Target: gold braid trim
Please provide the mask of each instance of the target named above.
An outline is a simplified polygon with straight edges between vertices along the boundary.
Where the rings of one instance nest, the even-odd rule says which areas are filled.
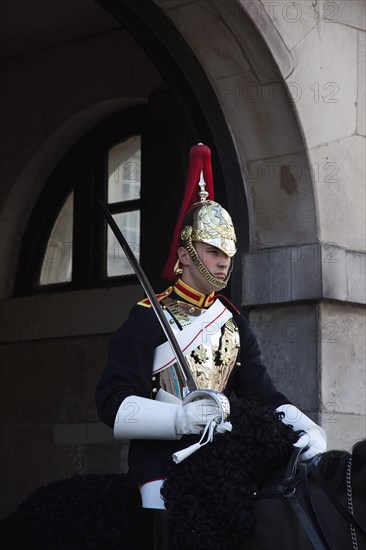
[[[227,283],[230,276],[231,270],[229,272],[225,280],[216,279],[203,263],[199,257],[192,243],[192,239],[188,237],[188,238],[185,242],[185,246],[195,265],[200,272],[206,279],[209,283],[213,285],[217,290],[221,290],[227,286]]]

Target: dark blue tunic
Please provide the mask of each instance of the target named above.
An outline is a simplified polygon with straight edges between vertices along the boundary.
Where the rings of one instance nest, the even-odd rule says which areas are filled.
[[[125,398],[134,395],[148,398],[152,398],[152,367],[155,348],[166,340],[165,336],[153,310],[136,304],[132,309],[128,319],[113,335],[109,344],[108,362],[99,382],[96,392],[96,404],[99,417],[106,424],[113,428],[118,409]],[[240,365],[233,368],[224,392],[229,398],[233,391],[237,397],[253,400],[274,410],[280,405],[290,402],[283,394],[277,391],[265,367],[261,361],[258,343],[244,316],[233,310],[233,318],[239,330],[240,340],[240,350],[238,358]],[[144,440],[131,440],[129,455],[129,471],[127,475],[127,482],[132,485],[139,485],[148,481],[165,477],[166,466],[171,459],[173,453],[197,441],[199,436],[184,436],[178,441]],[[175,298],[174,292],[170,297]],[[175,296],[181,300],[182,296]]]

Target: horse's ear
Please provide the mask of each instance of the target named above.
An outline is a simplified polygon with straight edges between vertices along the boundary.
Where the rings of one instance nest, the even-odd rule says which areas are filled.
[[[366,465],[366,439],[365,439],[358,442],[353,446],[352,453],[352,466],[354,470],[354,471],[358,471],[360,468],[364,468]]]

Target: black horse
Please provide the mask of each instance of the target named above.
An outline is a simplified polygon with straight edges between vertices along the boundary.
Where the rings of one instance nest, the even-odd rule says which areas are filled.
[[[254,403],[239,400],[232,405],[231,420],[234,428],[231,433],[217,434],[214,441],[178,465],[171,464],[162,492],[168,512],[170,547],[179,550],[188,550],[291,549],[305,550],[315,548],[302,524],[303,520],[290,504],[293,494],[299,495],[299,503],[324,548],[338,550],[366,548],[366,537],[358,527],[350,526],[349,519],[344,519],[325,492],[323,487],[310,471],[310,467],[297,469],[303,472],[302,478],[286,479],[286,470],[293,453],[293,444],[298,437],[291,428],[284,425],[276,415]],[[51,483],[38,489],[25,500],[16,511],[0,523],[1,546],[5,549],[30,550],[140,550],[154,548],[152,531],[156,523],[146,510],[137,510],[140,515],[136,523],[131,515],[131,495],[124,485],[124,476],[120,474],[99,476],[89,474]],[[346,508],[353,507],[354,516],[365,526],[366,522],[366,440],[354,446],[352,454],[341,451],[331,451],[322,455],[314,468],[324,478],[329,489]],[[307,500],[314,501],[314,509],[307,510]],[[137,544],[137,530],[146,533]],[[311,496],[305,490],[306,483],[310,486]],[[346,484],[346,475],[351,483]]]
[[[366,532],[359,529],[351,530],[348,520],[342,516],[332,495],[334,493],[343,507],[353,506],[354,514],[366,529],[366,439],[355,446],[352,454],[342,451],[330,451],[319,456],[318,462],[299,464],[297,470],[292,472],[293,464],[288,468],[294,456],[292,444],[299,438],[291,428],[285,426],[273,414],[254,403],[239,400],[232,409],[232,423],[235,429],[228,435],[218,436],[212,449],[207,446],[178,466],[172,466],[162,491],[169,512],[172,547],[179,550],[202,549],[240,550],[305,549],[355,550],[357,546],[352,544],[352,538],[357,537],[359,549],[366,549]],[[349,475],[348,493],[346,479]],[[352,504],[349,499],[352,488]]]
[[[366,550],[366,439],[354,445],[352,454],[342,451],[329,451],[311,463],[301,465],[289,483],[283,483],[283,479],[277,481],[277,486],[272,484],[257,492],[258,500],[254,507],[254,530],[246,540],[245,547],[249,550],[265,550],[278,547],[286,548],[337,550]]]

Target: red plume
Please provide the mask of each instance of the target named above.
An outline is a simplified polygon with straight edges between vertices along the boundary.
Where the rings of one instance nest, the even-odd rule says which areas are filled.
[[[214,200],[214,195],[213,180],[211,164],[211,152],[210,148],[203,144],[199,144],[192,147],[189,155],[190,159],[189,172],[187,178],[184,198],[177,221],[168,258],[163,274],[164,278],[170,281],[175,279],[174,269],[177,259],[177,251],[179,247],[183,220],[185,215],[192,205],[199,202],[199,183],[201,171],[203,171],[203,175],[206,185],[206,190],[208,194],[207,200]]]

